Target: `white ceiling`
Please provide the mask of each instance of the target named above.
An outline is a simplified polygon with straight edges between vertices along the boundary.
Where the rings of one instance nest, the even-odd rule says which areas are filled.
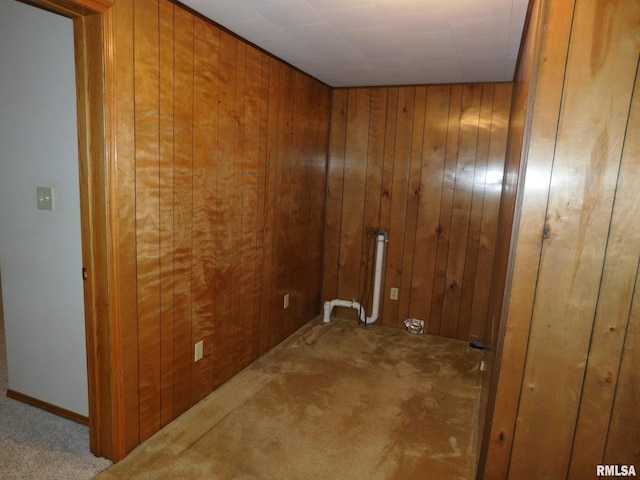
[[[181,0],[188,6],[247,40],[333,87],[387,85],[490,82],[512,81],[528,0]]]

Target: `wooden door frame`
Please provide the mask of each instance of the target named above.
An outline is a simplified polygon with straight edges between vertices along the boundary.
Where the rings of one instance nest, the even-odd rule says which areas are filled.
[[[87,273],[84,285],[84,301],[89,413],[90,451],[96,455],[116,460],[125,456],[122,438],[123,428],[121,412],[117,385],[121,385],[122,370],[118,364],[113,333],[117,328],[117,304],[112,297],[116,291],[114,282],[118,277],[113,256],[115,251],[112,242],[115,237],[116,222],[110,220],[116,210],[117,193],[113,179],[115,173],[115,96],[113,20],[113,0],[19,0],[26,3],[73,19],[75,53],[80,193],[83,265]]]

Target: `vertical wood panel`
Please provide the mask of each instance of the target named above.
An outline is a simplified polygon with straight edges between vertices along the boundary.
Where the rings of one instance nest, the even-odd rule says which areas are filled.
[[[160,0],[159,19],[159,51],[160,69],[159,74],[160,126],[160,225],[160,295],[161,301],[160,330],[161,392],[161,425],[165,425],[173,419],[174,411],[173,399],[174,363],[174,250],[173,238],[174,222],[173,216],[174,208],[174,137],[173,112],[174,77],[173,4],[164,0]]]
[[[389,232],[391,217],[391,195],[393,179],[394,155],[396,135],[397,117],[397,110],[399,94],[399,88],[389,88],[387,95],[387,102],[386,115],[384,129],[384,141],[383,164],[381,192],[380,207],[380,227],[385,231]],[[385,290],[388,291],[389,287],[388,283],[385,283]],[[382,302],[382,311],[384,312],[385,302]]]
[[[495,255],[498,248],[497,241],[500,205],[507,140],[512,90],[512,84],[497,84],[495,89],[490,127],[490,136],[483,202],[482,222],[478,250],[477,269],[474,284],[473,301],[471,313],[469,339],[472,341],[485,342],[489,348],[493,348],[495,344],[492,339],[492,335],[487,335],[486,330],[488,321],[490,296]]]
[[[638,203],[624,182],[638,183],[637,156],[629,164],[624,152],[634,120],[632,93],[636,79],[640,46],[635,35],[640,27],[640,10],[630,2],[578,1],[574,2],[535,2],[542,12],[543,24],[530,26],[530,34],[538,34],[525,50],[525,57],[538,62],[516,89],[516,98],[527,98],[529,113],[519,116],[518,133],[524,137],[522,167],[526,168],[526,180],[520,181],[512,250],[513,275],[506,281],[506,307],[501,321],[505,339],[498,353],[502,359],[496,384],[495,407],[486,468],[479,471],[486,478],[582,478],[594,476],[598,463],[634,464],[638,461],[637,395],[632,394],[638,381],[637,368],[631,370],[624,357],[638,361],[626,342],[633,337],[633,289],[637,288],[638,236],[628,229],[635,224],[627,202]]]
[[[364,307],[368,315],[370,315],[373,301],[373,280],[375,267],[376,235],[371,231],[365,234],[368,229],[380,228],[380,203],[372,200],[380,197],[382,189],[382,182],[384,163],[384,145],[385,137],[384,133],[387,102],[387,89],[381,88],[371,88],[370,93],[370,101],[367,140],[367,145],[363,209],[363,233],[361,237],[361,265],[359,275],[361,279],[359,301]]]
[[[567,66],[564,95],[559,119],[550,195],[547,208],[547,234],[543,244],[520,404],[509,475],[566,476],[598,293],[601,278],[627,116],[638,57],[630,54],[626,40],[637,31],[638,24],[629,24],[624,20],[632,16],[634,8],[628,3],[614,5],[601,3],[579,2],[576,6]],[[547,410],[543,424],[536,413],[547,406],[549,397],[555,398],[559,405],[551,411]],[[605,56],[599,45],[607,45]],[[605,110],[610,116],[600,115]],[[588,124],[579,119],[590,119]]]
[[[409,317],[425,320],[425,331],[429,331],[430,317],[434,283],[436,253],[440,220],[440,205],[442,196],[447,129],[447,122],[443,120],[448,118],[450,91],[450,86],[428,87],[426,102],[426,117],[424,125],[422,152],[422,164],[417,226],[415,237],[416,246],[413,258],[413,273],[411,283],[411,300]]]
[[[275,202],[276,230],[274,294],[274,318],[272,334],[272,345],[276,344],[278,339],[286,336],[287,329],[291,323],[292,310],[283,310],[283,297],[286,292],[286,286],[289,282],[289,270],[287,266],[286,258],[291,254],[290,229],[291,173],[290,169],[292,158],[293,124],[293,112],[295,96],[295,79],[294,72],[282,68],[279,73],[281,82],[282,94],[279,98],[277,135],[278,139],[276,156],[277,160],[276,173],[276,190],[277,194]]]
[[[267,323],[263,319],[267,313],[263,307],[269,296],[264,280],[268,258],[270,257],[270,250],[267,246],[268,240],[267,230],[268,230],[267,202],[268,158],[268,139],[267,134],[269,123],[269,57],[264,54],[260,54],[260,115],[258,127],[259,145],[258,168],[257,177],[258,187],[256,235],[256,247],[258,254],[258,260],[256,264],[254,309],[255,313],[254,338],[254,357],[261,355],[266,351],[268,343],[268,332]]]
[[[278,139],[277,130],[279,124],[278,109],[279,99],[281,94],[280,71],[281,65],[273,59],[268,60],[268,87],[267,132],[265,176],[265,201],[264,214],[265,224],[264,245],[265,255],[262,281],[265,286],[263,294],[260,335],[261,339],[260,344],[262,353],[274,345],[273,331],[275,322],[273,318],[275,288],[274,284],[275,238],[275,231],[277,227],[277,218],[275,208],[277,185],[277,167],[278,163],[277,154]]]
[[[396,114],[396,123],[394,145],[392,160],[392,173],[389,212],[389,241],[387,245],[386,267],[384,283],[388,292],[390,288],[400,288],[402,284],[405,228],[408,193],[407,189],[409,180],[411,149],[411,142],[413,135],[413,117],[415,105],[415,87],[403,87],[398,90],[398,100]],[[388,295],[383,295],[384,300],[383,307],[385,314],[381,321],[383,325],[398,326],[399,321],[398,314],[398,300],[390,300]]]
[[[412,125],[412,133],[409,166],[409,175],[407,187],[406,220],[404,231],[404,237],[402,273],[398,303],[398,325],[401,326],[403,321],[409,317],[410,304],[411,300],[414,259],[416,251],[416,241],[417,231],[420,227],[418,223],[418,213],[421,194],[421,178],[424,132],[427,96],[427,87],[416,87]]]
[[[303,159],[299,164],[298,180],[300,200],[298,216],[296,222],[301,230],[300,242],[308,245],[307,256],[297,258],[298,264],[292,286],[294,294],[290,307],[296,312],[294,326],[295,330],[304,325],[300,318],[310,318],[320,311],[320,291],[322,283],[321,277],[313,273],[322,268],[322,255],[323,239],[316,233],[324,229],[324,194],[326,189],[325,176],[320,174],[326,169],[326,154],[323,159],[318,158],[318,141],[321,136],[313,134],[317,129],[317,118],[327,114],[327,103],[322,101],[323,96],[314,86],[314,82],[307,76],[300,74],[300,101],[296,113],[296,124],[300,124],[299,142],[300,146],[298,158]],[[327,145],[327,137],[324,138],[324,149]],[[298,290],[295,285],[301,285]]]
[[[332,91],[331,130],[329,144],[329,162],[327,178],[327,192],[326,196],[327,212],[325,224],[325,233],[323,291],[323,297],[327,300],[337,299],[340,257],[342,207],[343,202],[344,166],[345,157],[348,93],[346,88]]]
[[[385,88],[372,88],[370,100],[370,114],[368,135],[366,184],[365,188],[364,223],[365,227],[380,227],[380,206],[379,202],[374,202],[370,199],[379,199],[382,192],[382,182],[384,163],[385,133],[385,122],[387,111],[387,94],[388,90]]]
[[[245,105],[246,57],[246,46],[236,38],[234,63],[235,77],[232,83],[233,87],[233,103],[229,105],[232,115],[230,119],[230,135],[233,139],[232,150],[229,154],[229,165],[233,172],[230,196],[230,222],[227,226],[231,231],[231,245],[229,269],[232,289],[230,293],[230,309],[235,321],[229,322],[231,315],[218,324],[229,327],[225,335],[230,351],[227,356],[231,361],[230,372],[238,372],[245,361],[243,357],[245,352],[243,342],[251,342],[247,338],[247,316],[248,310],[243,303],[247,278],[243,276],[244,271],[243,264],[244,254],[242,242],[242,224],[244,217],[243,211],[245,159],[244,138]],[[222,46],[227,42],[221,41]]]
[[[212,390],[215,348],[214,341],[214,319],[217,313],[216,279],[216,232],[218,213],[215,209],[217,197],[216,192],[216,167],[220,160],[216,150],[218,145],[218,77],[217,73],[219,66],[219,33],[211,28],[204,20],[196,18],[194,24],[194,117],[193,140],[193,182],[192,245],[192,342],[191,349],[192,357],[195,342],[203,341],[203,358],[192,365],[191,392],[191,402],[195,403]]]
[[[339,263],[340,273],[338,281],[337,298],[354,299],[359,300],[363,290],[360,276],[361,272],[361,257],[363,232],[364,204],[368,142],[368,135],[371,93],[369,89],[352,89],[348,93],[346,128],[346,135],[341,214],[341,243]],[[350,318],[356,318],[357,314],[354,309],[337,309],[336,314]]]
[[[160,284],[159,183],[159,85],[158,1],[145,2],[136,2],[134,8],[135,82],[135,132],[136,200],[137,273],[139,358],[140,436],[143,441],[160,428],[160,415]]]
[[[456,337],[468,339],[472,313],[472,304],[476,286],[476,277],[480,248],[480,239],[484,206],[487,184],[487,168],[492,120],[492,115],[494,107],[494,85],[484,85],[481,90],[481,101],[478,122],[475,162],[473,173],[473,181],[466,251],[465,264],[460,302],[460,311]]]
[[[445,155],[444,173],[440,206],[440,215],[436,253],[436,262],[429,326],[428,333],[433,334],[440,334],[443,323],[443,313],[444,301],[447,288],[446,281],[449,247],[451,239],[452,217],[458,150],[463,90],[462,86],[452,86],[447,121],[448,122]]]
[[[305,156],[309,162],[306,168],[307,178],[312,185],[308,190],[307,194],[309,198],[310,205],[306,215],[306,233],[309,246],[309,262],[305,264],[304,275],[307,280],[307,288],[304,313],[300,313],[300,317],[312,316],[316,313],[322,311],[322,290],[323,280],[322,275],[314,275],[315,271],[323,272],[324,252],[324,234],[327,179],[327,148],[329,141],[329,134],[327,126],[322,119],[329,118],[331,110],[331,98],[329,93],[321,86],[307,79],[306,95],[307,99],[306,116],[308,120],[307,130],[305,134],[305,143],[311,148]],[[317,232],[324,232],[320,236]]]
[[[638,407],[640,400],[638,389],[639,380],[638,367],[640,363],[640,354],[638,346],[640,342],[640,277],[640,268],[635,280],[635,290],[627,327],[625,334],[625,340],[621,363],[617,380],[615,399],[611,413],[605,452],[602,463],[622,465],[634,465],[637,473],[637,466],[640,461],[640,452],[637,447],[640,443],[640,425],[638,421]],[[586,471],[593,460],[587,459],[585,467],[581,467]]]
[[[632,306],[640,256],[640,213],[637,207],[640,203],[640,192],[637,187],[640,180],[640,138],[632,132],[640,132],[640,86],[637,76],[632,107],[626,130],[622,162],[617,182],[617,188],[595,318],[575,435],[573,443],[569,479],[585,478],[592,474],[594,461],[623,464],[636,463],[640,460],[640,452],[629,445],[640,445],[640,430],[631,426],[638,423],[637,407],[639,399],[630,385],[637,382],[629,366],[638,364],[634,345],[638,346],[637,305],[634,312]],[[621,359],[627,369],[619,371]]]
[[[136,210],[135,140],[134,75],[133,0],[120,0],[115,8],[114,19],[115,42],[118,46],[114,53],[117,68],[116,123],[116,135],[117,143],[115,155],[118,164],[115,170],[117,197],[117,220],[114,221],[116,238],[112,240],[114,261],[120,276],[119,290],[116,294],[120,311],[115,313],[120,322],[114,326],[113,345],[119,347],[113,354],[119,358],[123,371],[121,375],[116,375],[115,380],[119,396],[116,400],[114,416],[120,422],[116,430],[117,434],[115,452],[119,458],[139,444],[139,397],[138,356],[139,344],[137,324],[138,320],[136,291],[126,279],[136,279]]]
[[[491,433],[486,435],[487,447],[485,476],[490,479],[502,479],[507,477],[518,404],[513,398],[518,398],[521,385],[543,236],[540,231],[545,221],[547,199],[549,191],[557,120],[559,114],[568,44],[575,2],[550,2],[534,1],[517,81],[514,87],[514,108],[512,112],[504,182],[500,208],[500,220],[497,244],[501,247],[497,253],[490,309],[490,339],[497,347],[495,358],[509,358],[499,366],[500,382],[494,372],[495,392],[489,417],[492,421]],[[531,173],[525,176],[520,170],[525,160]],[[499,340],[497,324],[500,320],[504,337]],[[509,316],[508,331],[501,318]],[[515,240],[517,244],[514,253],[510,251]],[[503,300],[502,294],[506,290],[510,295]],[[528,136],[537,140],[529,144]]]
[[[391,196],[393,181],[394,153],[396,136],[397,110],[399,94],[399,87],[387,89],[386,99],[387,101],[384,123],[384,143],[383,154],[381,187],[379,205],[380,214],[379,227],[388,233],[390,232],[391,210]],[[384,293],[389,292],[390,285],[386,280],[388,269],[388,263],[387,259],[389,242],[387,244],[385,258],[385,269],[383,273],[383,278],[384,292],[381,299],[380,308],[380,319],[378,320],[381,324],[385,324],[387,304],[386,300],[389,296]],[[369,201],[374,201],[375,197],[373,195]],[[327,207],[330,213],[330,204]],[[389,238],[390,243],[393,238]]]
[[[463,89],[459,139],[451,222],[448,254],[445,281],[445,287],[440,334],[449,337],[456,338],[459,320],[465,269],[472,200],[480,108],[482,90],[481,86],[465,86]]]
[[[291,139],[291,154],[289,167],[290,177],[289,200],[288,204],[289,238],[290,245],[303,244],[308,242],[307,228],[309,223],[303,213],[307,213],[309,208],[309,198],[307,194],[311,187],[312,183],[308,177],[309,170],[305,164],[309,158],[304,136],[309,123],[303,112],[307,110],[305,82],[304,76],[299,72],[294,72]],[[287,316],[286,331],[293,333],[299,326],[296,311],[302,307],[307,281],[304,271],[304,263],[312,259],[305,255],[306,259],[301,256],[292,258],[287,281],[282,291],[284,305],[284,294],[289,294],[289,311]]]
[[[220,35],[220,54],[218,96],[219,107],[217,121],[217,183],[211,187],[215,193],[211,199],[215,207],[215,251],[214,260],[216,272],[215,277],[216,298],[215,313],[216,319],[215,330],[214,361],[215,365],[213,385],[218,386],[230,377],[236,359],[234,350],[236,325],[228,321],[235,314],[233,308],[234,297],[238,285],[237,272],[237,263],[234,257],[234,241],[237,234],[236,222],[234,222],[236,196],[234,190],[235,175],[236,119],[236,91],[238,47],[238,40],[223,31]]]
[[[184,412],[191,404],[192,327],[192,238],[193,186],[193,126],[194,104],[194,18],[183,10],[175,8],[175,31],[174,114],[174,219],[173,230],[174,252],[174,358],[174,417]]]
[[[261,291],[262,260],[262,252],[260,248],[263,239],[260,196],[262,182],[260,173],[263,165],[262,158],[261,140],[262,112],[264,92],[262,87],[263,81],[263,71],[262,67],[263,55],[255,49],[247,49],[246,56],[246,90],[245,121],[243,138],[246,158],[243,173],[243,182],[244,188],[242,204],[242,252],[244,256],[242,262],[244,273],[242,298],[253,299],[252,305],[245,305],[247,312],[245,327],[247,337],[246,341],[251,343],[252,348],[245,353],[245,362],[255,359],[259,354],[259,334]]]

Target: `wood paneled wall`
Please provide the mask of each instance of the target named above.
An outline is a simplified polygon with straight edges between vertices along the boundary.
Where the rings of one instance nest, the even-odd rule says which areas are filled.
[[[636,2],[593,0],[538,0],[534,2],[528,34],[532,37],[522,57],[534,64],[516,85],[516,97],[528,98],[527,114],[518,116],[523,122],[524,147],[520,158],[518,149],[513,150],[520,173],[516,211],[498,348],[499,372],[490,403],[492,418],[485,448],[486,464],[481,464],[480,477],[491,479],[552,478],[582,479],[595,477],[597,464],[640,464],[639,382],[640,296],[638,289],[640,257],[640,135],[640,84],[638,74],[640,51],[640,5]]]
[[[402,327],[406,318],[422,318],[429,333],[467,340],[484,341],[484,337],[495,246],[512,84],[487,84],[373,88],[334,89],[330,136],[324,282],[323,299],[359,299],[370,314],[374,236],[365,234],[369,227],[381,228],[389,233],[381,319],[383,325]],[[391,287],[399,288],[399,300],[389,300]],[[354,317],[355,311],[339,310],[336,315]]]
[[[533,70],[537,64],[536,57],[539,53],[535,43],[541,26],[540,2],[530,2],[521,45],[521,53],[515,74],[510,116],[503,188],[500,205],[494,267],[493,271],[485,336],[487,347],[484,352],[485,369],[483,373],[482,381],[479,424],[481,433],[478,438],[480,447],[479,472],[484,468],[486,446],[489,436],[488,431],[491,425],[491,412],[488,412],[490,397],[492,402],[497,377],[496,372],[496,352],[499,342],[499,330],[505,294],[509,294],[505,288],[509,271],[509,256],[513,240],[512,235],[514,220],[519,217],[519,208],[517,194],[521,189],[521,184],[524,180],[524,175],[520,175],[522,152],[526,150],[525,137],[526,118]],[[538,255],[535,251],[528,254],[533,256]],[[508,369],[511,365],[505,364],[503,368]]]
[[[113,248],[122,287],[117,293],[119,314],[114,343],[122,365],[119,402],[118,457],[123,455],[320,312],[327,150],[331,89],[258,50],[168,0],[117,0],[113,13],[115,74],[117,106],[116,155],[114,177],[118,196]],[[194,343],[204,341],[204,358],[194,363]],[[283,294],[290,294],[290,308],[283,310]]]

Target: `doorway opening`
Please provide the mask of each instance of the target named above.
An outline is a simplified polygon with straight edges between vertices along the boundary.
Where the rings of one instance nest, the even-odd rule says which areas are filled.
[[[109,203],[115,196],[109,194],[109,163],[113,150],[112,126],[115,120],[109,116],[108,99],[113,97],[113,77],[111,13],[112,0],[23,0],[24,3],[73,19],[73,27],[75,64],[80,210],[82,265],[86,275],[83,284],[83,294],[88,392],[88,418],[90,437],[90,451],[96,455],[112,459],[116,457],[114,398],[117,390],[112,372],[112,303],[110,297],[110,287],[114,274],[110,270],[110,250]]]

